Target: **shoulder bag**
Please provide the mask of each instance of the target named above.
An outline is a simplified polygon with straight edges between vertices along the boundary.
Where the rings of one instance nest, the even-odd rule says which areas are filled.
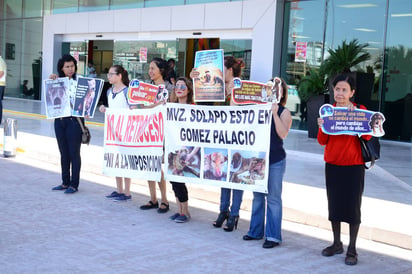
[[[89,145],[91,139],[91,135],[89,130],[83,123],[79,117],[76,117],[79,123],[82,130],[82,138],[81,143],[83,144],[87,144]]]

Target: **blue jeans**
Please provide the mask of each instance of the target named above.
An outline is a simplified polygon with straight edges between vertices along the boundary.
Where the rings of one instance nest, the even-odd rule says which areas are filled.
[[[56,118],[54,124],[56,137],[60,153],[61,161],[62,183],[63,185],[70,186],[77,189],[79,185],[81,162],[81,158],[80,154],[82,131],[80,125],[75,117],[65,117],[63,118]]]
[[[265,226],[265,210],[267,206],[266,225],[266,240],[277,242],[282,242],[281,232],[282,212],[282,200],[281,196],[282,192],[282,182],[285,171],[286,160],[284,159],[269,166],[268,190],[268,194],[254,192],[254,196],[253,200],[250,227],[247,235],[254,238],[263,238]]]
[[[240,205],[241,205],[243,194],[243,190],[231,189],[225,188],[221,188],[220,207],[220,212],[228,211],[229,210],[229,206],[230,208],[230,216],[239,216]],[[232,203],[231,207],[230,207],[230,203],[231,192],[233,192]]]

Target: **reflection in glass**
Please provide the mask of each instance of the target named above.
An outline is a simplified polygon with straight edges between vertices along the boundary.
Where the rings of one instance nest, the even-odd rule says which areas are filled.
[[[23,0],[23,17],[41,17],[42,15],[42,0]]]
[[[382,95],[384,103],[383,107],[385,116],[387,120],[385,123],[385,138],[412,142],[412,46],[412,37],[405,32],[405,26],[412,26],[412,4],[407,0],[390,1],[388,16],[388,22],[386,50],[385,80]]]
[[[4,19],[8,19],[21,18],[22,5],[22,1],[20,0],[4,0]]]
[[[245,80],[249,80],[250,78],[251,52],[252,54],[252,40],[221,40],[220,43],[220,49],[221,47],[224,51],[224,55],[226,56],[228,55],[232,55],[236,58],[240,58],[244,61],[245,65],[245,66],[242,70],[242,72],[241,79]]]
[[[78,11],[78,0],[53,0],[53,14],[73,13],[79,12]]]
[[[119,9],[138,8],[143,8],[144,6],[144,0],[112,0],[110,4],[110,9],[113,10]]]
[[[114,64],[122,65],[129,73],[129,78],[142,80],[146,82],[150,82],[148,71],[150,61],[155,57],[159,57],[167,60],[173,57],[178,63],[177,54],[177,40],[172,41],[115,41],[113,54]]]
[[[182,5],[186,4],[184,2],[186,1],[182,0],[172,0],[174,1],[166,0],[145,0],[145,7],[153,7],[170,6]]]
[[[96,11],[108,10],[109,8],[109,0],[95,0],[91,1],[87,0],[80,0],[79,3],[79,12],[83,12]]]

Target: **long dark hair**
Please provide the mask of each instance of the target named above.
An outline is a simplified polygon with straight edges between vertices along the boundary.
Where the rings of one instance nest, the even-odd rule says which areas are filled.
[[[163,80],[166,80],[168,76],[169,72],[169,66],[167,61],[161,58],[157,57],[154,57],[151,62],[154,62],[159,69],[162,76]]]
[[[75,74],[73,75],[73,79],[76,79],[77,75],[77,60],[72,56],[68,54],[64,54],[58,61],[57,66],[57,70],[59,77],[65,77],[65,75],[62,69],[63,69],[65,63],[68,62],[73,62],[75,66]]]
[[[129,83],[130,81],[128,77],[128,72],[120,65],[114,65],[110,67],[113,68],[115,70],[116,74],[121,74],[122,76],[122,78],[121,78],[124,85],[129,86]]]

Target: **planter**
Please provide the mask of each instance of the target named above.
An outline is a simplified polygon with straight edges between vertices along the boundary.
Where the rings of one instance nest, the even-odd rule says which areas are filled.
[[[318,129],[317,119],[319,116],[319,110],[322,105],[327,101],[325,95],[317,95],[309,98],[307,102],[307,116],[308,136],[310,138],[315,138],[317,137]]]

